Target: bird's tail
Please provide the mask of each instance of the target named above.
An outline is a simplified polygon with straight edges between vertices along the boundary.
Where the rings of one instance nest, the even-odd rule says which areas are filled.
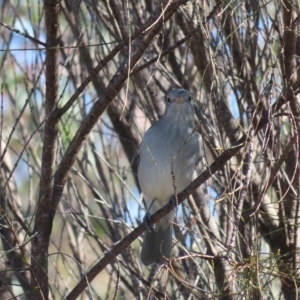
[[[160,227],[158,223],[155,228],[151,228],[151,231],[147,230],[145,234],[142,246],[141,255],[141,260],[144,265],[150,265],[154,263],[161,264],[165,263],[170,258],[172,243],[172,227],[171,223],[167,228]]]

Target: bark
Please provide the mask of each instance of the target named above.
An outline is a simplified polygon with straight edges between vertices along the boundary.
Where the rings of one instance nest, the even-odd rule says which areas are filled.
[[[33,232],[38,234],[32,241],[31,264],[32,262],[32,274],[31,283],[33,292],[30,299],[48,299],[49,290],[48,257],[49,244],[52,227],[52,220],[55,213],[50,211],[53,192],[53,180],[55,168],[58,127],[58,119],[53,113],[56,108],[58,97],[58,82],[59,74],[58,70],[59,38],[59,23],[60,5],[56,1],[50,0],[45,0],[45,16],[47,41],[46,60],[46,87],[45,110],[45,122],[43,134],[42,164],[41,169],[41,179]]]

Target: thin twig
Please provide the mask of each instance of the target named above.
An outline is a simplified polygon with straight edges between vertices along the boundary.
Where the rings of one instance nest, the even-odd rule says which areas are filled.
[[[26,38],[27,38],[37,44],[41,45],[45,47],[47,47],[47,44],[41,41],[34,37],[33,37],[26,33],[20,31],[12,27],[5,23],[0,21],[0,25],[1,25],[6,28],[9,29],[9,30],[14,32],[25,37]]]

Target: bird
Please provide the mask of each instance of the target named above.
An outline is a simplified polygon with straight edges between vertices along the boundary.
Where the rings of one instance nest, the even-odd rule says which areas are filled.
[[[179,193],[189,185],[195,175],[196,167],[200,159],[200,135],[195,129],[195,112],[192,96],[188,90],[182,89],[174,89],[167,94],[165,111],[161,118],[147,130],[139,147],[138,179],[145,202],[148,214],[154,213],[168,203],[175,192]],[[172,223],[176,213],[172,211],[156,223],[154,228],[148,228],[144,236],[141,252],[141,261],[146,266],[153,264],[157,264],[161,265],[167,262],[171,258],[172,239]]]

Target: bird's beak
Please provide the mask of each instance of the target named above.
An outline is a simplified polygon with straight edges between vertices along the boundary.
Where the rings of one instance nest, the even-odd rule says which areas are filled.
[[[177,97],[174,102],[177,104],[183,104],[184,103],[184,99],[181,97]]]

